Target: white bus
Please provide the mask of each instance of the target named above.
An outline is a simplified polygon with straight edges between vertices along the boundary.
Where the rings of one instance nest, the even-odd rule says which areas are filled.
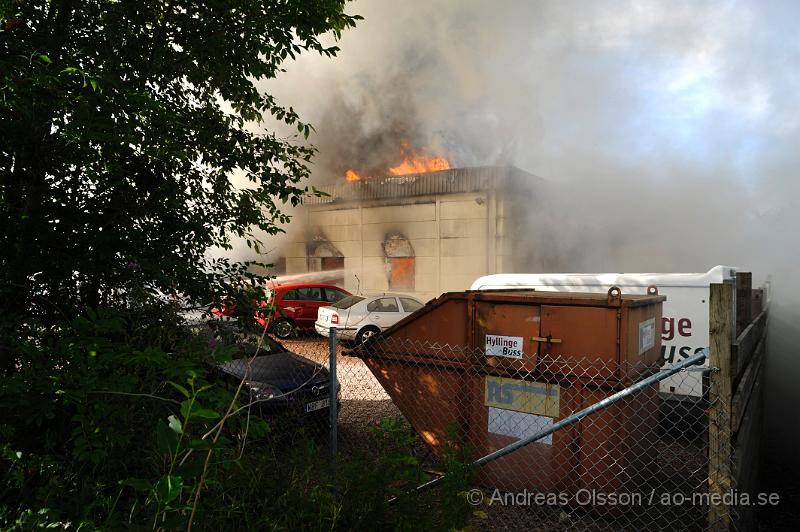
[[[662,331],[662,353],[666,365],[670,365],[696,353],[709,346],[709,303],[710,283],[734,282],[737,268],[719,265],[704,273],[616,273],[594,274],[563,273],[521,274],[495,274],[479,278],[471,286],[472,290],[520,289],[527,288],[540,291],[579,292],[605,292],[612,286],[618,286],[624,294],[645,294],[648,286],[655,285],[660,295],[666,295],[667,299],[663,306]],[[702,397],[702,379],[700,371],[686,374],[679,373],[660,382],[660,390],[664,395]]]

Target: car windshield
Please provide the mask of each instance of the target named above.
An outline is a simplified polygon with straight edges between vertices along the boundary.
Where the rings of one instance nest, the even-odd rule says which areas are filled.
[[[272,355],[288,351],[283,346],[273,339],[265,335],[259,346],[260,337],[256,336],[249,336],[242,340],[232,342],[232,345],[237,345],[239,349],[239,355],[234,355],[234,358],[245,358],[255,356],[261,356]]]
[[[348,296],[336,302],[331,304],[332,307],[340,309],[346,309],[351,307],[359,302],[364,300],[366,298],[359,296]]]
[[[261,346],[258,350],[258,355],[267,355],[281,353],[287,351],[287,349],[268,335],[264,335],[262,341],[261,335],[256,333],[245,331],[237,327],[235,323],[213,322],[208,323],[210,329],[211,335],[215,341],[225,345],[239,345],[244,353],[251,355],[255,353],[256,348],[261,341]]]
[[[284,347],[275,340],[268,336],[264,335],[262,344],[258,354],[270,354],[281,353],[287,351],[285,347]]]

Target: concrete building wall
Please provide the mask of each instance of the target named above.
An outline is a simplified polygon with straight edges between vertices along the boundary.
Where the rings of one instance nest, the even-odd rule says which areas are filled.
[[[390,235],[403,235],[414,251],[414,290],[396,290],[415,294],[424,301],[445,292],[467,289],[478,276],[499,271],[504,263],[501,238],[503,229],[494,194],[480,192],[425,196],[368,202],[355,206],[351,203],[313,205],[304,208],[292,221],[293,241],[284,246],[287,274],[309,272],[309,243],[321,238],[327,239],[343,256],[345,266],[344,285],[349,291],[376,292],[389,290],[389,261],[386,257],[383,244]]]
[[[440,200],[440,220],[439,235],[441,248],[440,257],[440,278],[439,291],[443,292],[467,289],[476,278],[487,273],[487,207],[486,194],[468,194],[466,195],[442,196]]]

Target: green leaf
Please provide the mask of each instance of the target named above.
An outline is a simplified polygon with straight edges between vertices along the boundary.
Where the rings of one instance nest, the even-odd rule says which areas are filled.
[[[206,450],[210,449],[214,447],[214,443],[210,440],[198,439],[192,439],[189,444],[189,448],[196,450]]]
[[[129,486],[134,488],[135,490],[143,492],[147,492],[151,490],[152,486],[150,482],[144,479],[134,478],[130,478],[118,482],[122,486]]]
[[[404,455],[402,455],[389,459],[394,463],[401,465],[406,465],[413,466],[418,465],[419,461],[416,457]]]
[[[225,448],[229,446],[229,441],[221,439],[216,443],[211,440],[197,439],[193,439],[189,444],[189,448],[197,450],[210,450],[208,449],[220,450]]]
[[[181,407],[181,413],[185,419],[189,419],[190,417],[194,417],[204,419],[217,419],[221,417],[219,413],[210,409],[203,408],[195,401],[193,405],[191,401],[187,400],[182,402]]]
[[[177,390],[188,399],[190,398],[190,394],[188,390],[184,387],[172,381],[167,381],[167,383],[174,387]]]
[[[178,436],[166,423],[158,422],[156,429],[157,449],[163,454],[175,455],[178,445]]]
[[[166,505],[177,498],[180,494],[183,486],[183,481],[181,477],[173,475],[165,475],[159,480],[154,489],[155,496],[161,505]]]
[[[45,63],[50,64],[52,63],[52,61],[47,55],[43,54],[39,54],[38,57],[41,61]]]
[[[200,409],[196,408],[192,410],[192,416],[204,419],[209,419],[211,420],[220,418],[221,414],[213,410],[209,409]]]
[[[169,428],[177,434],[181,434],[183,431],[182,423],[176,416],[171,415],[167,418],[169,427]]]

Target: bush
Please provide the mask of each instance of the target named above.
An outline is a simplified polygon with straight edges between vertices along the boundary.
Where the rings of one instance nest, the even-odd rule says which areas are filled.
[[[309,434],[299,424],[269,425],[263,419],[247,416],[247,408],[227,419],[221,431],[218,424],[231,405],[237,408],[247,400],[213,383],[213,366],[231,357],[233,349],[211,346],[205,336],[191,333],[172,307],[155,305],[131,310],[98,309],[48,328],[29,322],[9,341],[17,360],[16,370],[2,381],[0,392],[0,459],[6,472],[0,484],[0,529],[25,530],[40,528],[93,529],[185,529],[191,517],[198,486],[203,485],[193,520],[196,529],[378,529],[461,528],[470,514],[462,495],[468,482],[467,456],[454,446],[444,463],[451,472],[443,489],[421,497],[408,492],[426,479],[418,460],[406,452],[413,435],[399,420],[385,420],[376,430],[377,454],[343,457],[333,464],[318,435]]]

